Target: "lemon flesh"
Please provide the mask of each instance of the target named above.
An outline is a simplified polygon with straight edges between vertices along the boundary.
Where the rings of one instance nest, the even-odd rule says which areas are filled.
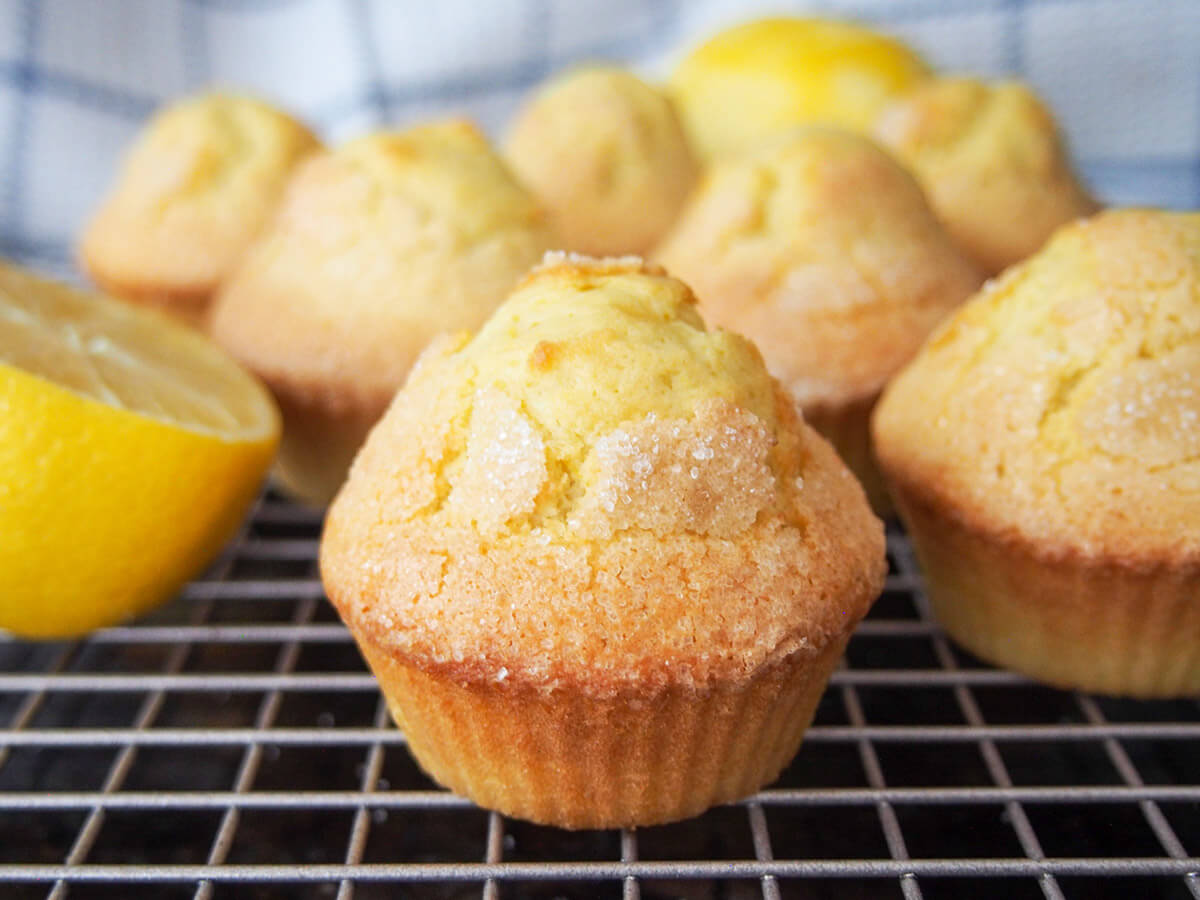
[[[929,74],[929,67],[913,50],[897,40],[851,23],[810,19],[774,18],[753,22],[723,31],[685,57],[671,77],[671,91],[695,146],[706,159],[739,151],[762,139],[802,124],[827,124],[866,133],[886,102],[912,88]]]
[[[266,390],[205,339],[152,313],[47,281],[0,262],[0,627],[28,637],[64,637],[125,620],[169,598],[219,552],[244,516],[273,457],[279,434],[279,417]]]

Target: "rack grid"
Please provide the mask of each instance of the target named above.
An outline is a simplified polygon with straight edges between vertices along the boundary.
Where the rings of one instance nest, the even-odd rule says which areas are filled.
[[[437,787],[414,764],[348,634],[323,596],[315,566],[321,515],[268,493],[217,564],[156,615],[73,642],[31,643],[0,635],[0,897],[383,898],[786,898],[1200,898],[1200,700],[1137,702],[1053,690],[981,663],[952,644],[930,617],[909,542],[900,529],[888,528],[890,570],[885,592],[852,639],[797,758],[778,781],[755,796],[682,823],[632,831],[565,832],[491,814]]]

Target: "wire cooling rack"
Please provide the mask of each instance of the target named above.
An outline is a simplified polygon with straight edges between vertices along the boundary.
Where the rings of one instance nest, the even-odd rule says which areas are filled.
[[[1200,703],[1120,701],[1048,689],[979,663],[949,642],[929,617],[908,540],[890,530],[888,588],[850,643],[797,758],[778,781],[753,798],[674,825],[619,832],[567,832],[506,819],[438,789],[413,763],[345,629],[324,599],[315,568],[320,516],[268,494],[219,563],[158,615],[75,642],[40,645],[0,636],[0,897],[382,898],[875,898],[1200,898]]]

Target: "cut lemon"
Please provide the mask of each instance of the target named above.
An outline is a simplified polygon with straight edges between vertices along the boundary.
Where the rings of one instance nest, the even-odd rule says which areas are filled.
[[[686,56],[674,73],[670,87],[688,131],[702,155],[709,158],[743,149],[749,144],[795,126],[813,123],[829,124],[865,132],[887,101],[911,88],[930,73],[927,65],[913,50],[897,40],[864,27],[844,22],[813,19],[771,18],[724,30]]]
[[[267,391],[204,338],[155,314],[54,283],[0,262],[0,627],[28,637],[70,636],[127,619],[167,599],[217,554],[244,516],[273,457],[279,434],[279,417]]]

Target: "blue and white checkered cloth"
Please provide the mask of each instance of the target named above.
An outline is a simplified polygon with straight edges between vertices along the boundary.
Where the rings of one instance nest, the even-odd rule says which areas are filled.
[[[71,243],[111,179],[121,153],[156,105],[212,84],[249,90],[301,114],[333,142],[384,124],[402,124],[450,111],[471,115],[497,133],[524,94],[547,75],[577,61],[604,59],[624,62],[651,76],[664,74],[681,53],[720,27],[770,12],[816,12],[868,21],[914,44],[943,70],[1028,78],[1056,108],[1083,171],[1101,197],[1112,203],[1200,208],[1200,0],[829,0],[823,3],[768,4],[733,0],[156,0],[0,0],[0,254],[50,271],[71,272]]]

